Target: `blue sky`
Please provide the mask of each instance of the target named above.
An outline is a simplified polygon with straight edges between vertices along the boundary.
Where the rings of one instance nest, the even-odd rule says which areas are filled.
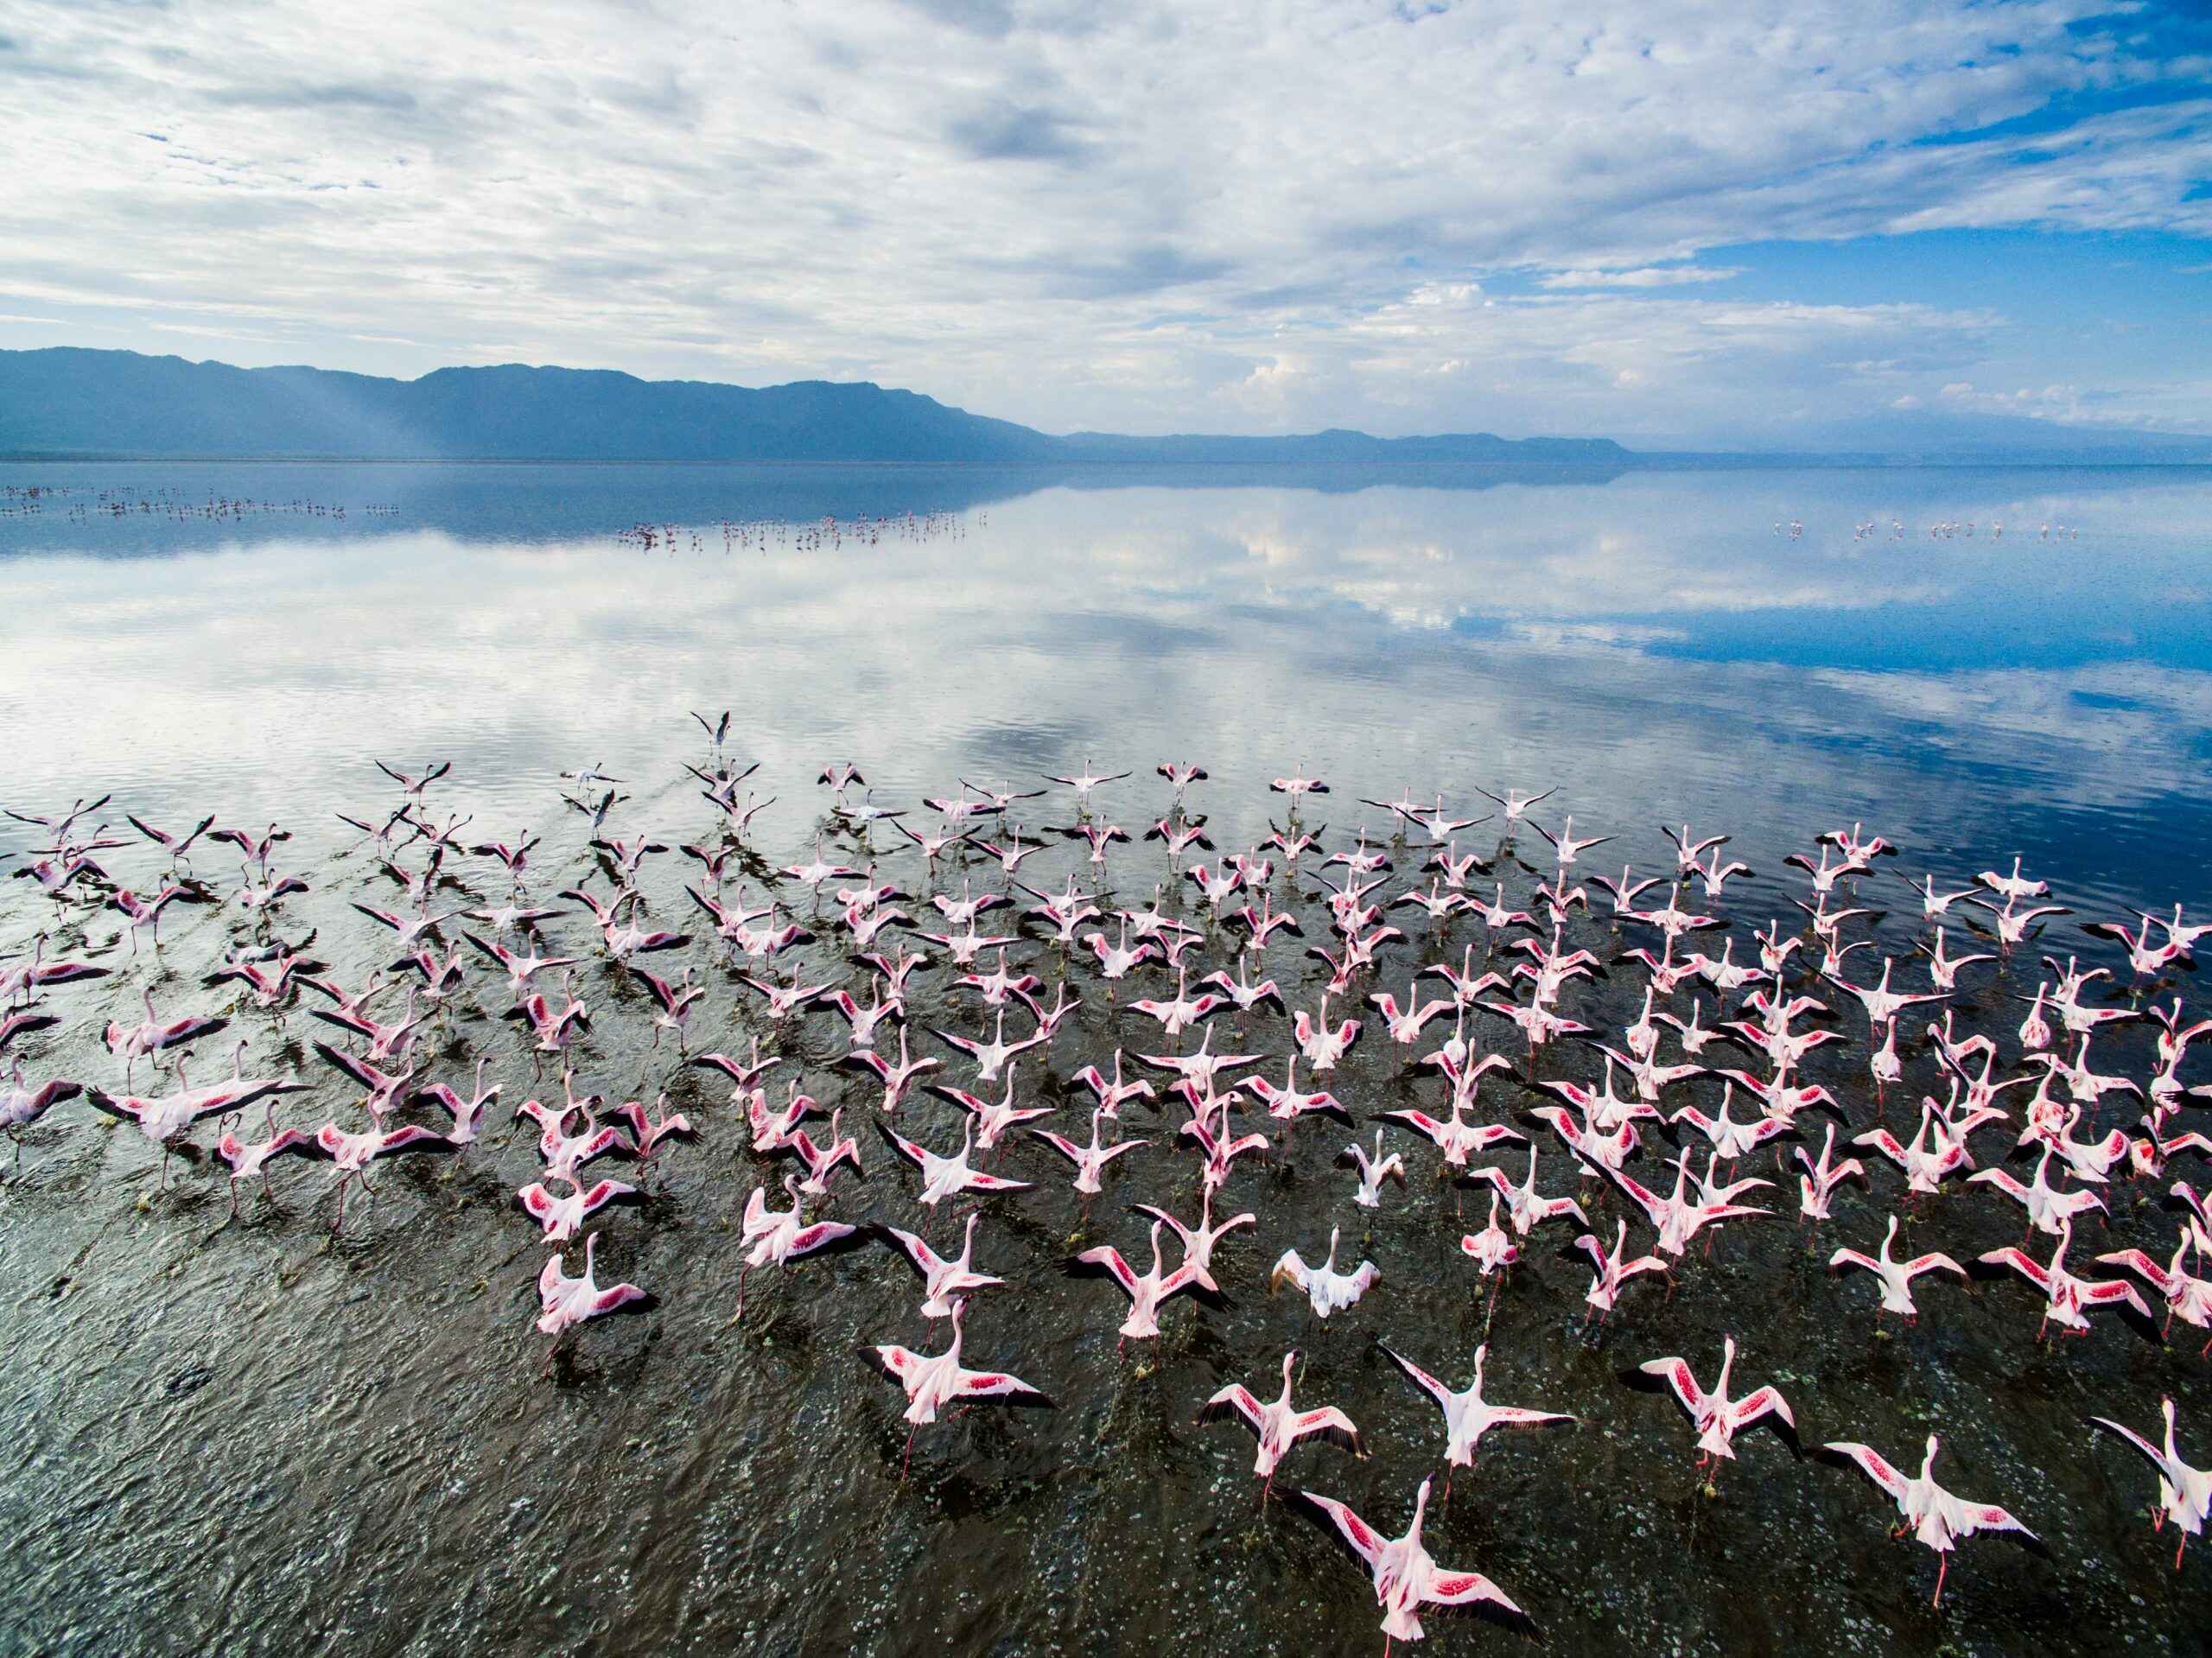
[[[512,10],[442,5],[15,1],[0,17],[0,147],[38,187],[0,196],[0,346],[79,344],[412,375],[447,363],[550,362],[756,384],[814,376],[880,380],[1051,429],[1573,432],[1650,442],[1769,442],[1988,415],[2212,432],[2212,28],[2203,8],[2061,0],[1552,3],[1276,0],[1238,9],[1019,0],[855,0],[836,8],[758,7],[701,24],[690,7],[556,0]]]

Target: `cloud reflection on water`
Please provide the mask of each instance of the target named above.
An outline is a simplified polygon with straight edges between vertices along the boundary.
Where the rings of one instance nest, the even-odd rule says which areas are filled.
[[[551,772],[588,761],[664,778],[691,748],[687,708],[734,707],[769,790],[803,797],[769,822],[796,846],[816,807],[804,782],[831,756],[856,758],[888,797],[982,771],[1020,775],[1088,753],[1116,769],[1187,753],[1240,780],[1230,834],[1264,834],[1255,782],[1296,765],[1342,779],[1336,813],[1354,821],[1353,793],[1559,782],[1584,823],[1641,829],[1661,819],[1727,820],[1758,859],[1844,817],[1936,848],[2064,850],[2090,888],[2157,901],[2202,891],[2201,781],[2212,710],[2204,605],[2182,600],[2212,521],[2212,491],[2192,478],[2053,473],[1641,474],[1608,484],[1464,491],[1050,487],[966,516],[962,533],[834,548],[639,552],[601,537],[498,542],[418,526],[327,537],[251,532],[168,558],[113,558],[107,537],[161,533],[99,524],[0,557],[0,645],[13,665],[0,705],[14,736],[8,797],[37,804],[112,785],[136,808],[310,820],[377,794],[366,758],[452,757],[486,827],[546,816]],[[1854,521],[1927,523],[1938,497],[1976,539],[1852,539]],[[1992,518],[2082,524],[2080,540],[1987,539]],[[1120,815],[1135,820],[1154,791],[1131,788]],[[1802,542],[1772,531],[1785,516],[1808,523]]]

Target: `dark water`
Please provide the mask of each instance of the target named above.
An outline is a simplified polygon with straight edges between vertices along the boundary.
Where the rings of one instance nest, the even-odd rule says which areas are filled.
[[[658,1089],[699,1126],[665,1151],[642,1204],[602,1210],[601,1281],[636,1280],[651,1311],[584,1326],[540,1380],[535,1274],[546,1252],[510,1194],[536,1177],[530,1137],[394,1160],[334,1242],[327,1166],[281,1165],[241,1219],[213,1159],[173,1163],[162,1192],[148,1142],[76,1102],[27,1133],[22,1175],[0,1190],[5,1420],[0,1630],[11,1648],[84,1651],[1364,1652],[1380,1646],[1366,1575],[1303,1510],[1255,1500],[1250,1435],[1198,1407],[1230,1380],[1268,1397],[1284,1350],[1306,1357],[1301,1404],[1338,1403],[1359,1423],[1370,1457],[1309,1441],[1290,1454],[1276,1490],[1311,1486],[1401,1530],[1420,1478],[1441,1471],[1441,1420],[1378,1350],[1379,1340],[1460,1386],[1486,1333],[1493,1399],[1574,1413],[1574,1430],[1488,1437],[1426,1540],[1438,1560],[1487,1572],[1558,1650],[2101,1652],[2199,1645],[2205,1574],[2150,1532],[2153,1475],[2084,1414],[2154,1421],[2176,1398],[2185,1454],[2208,1460],[2202,1340],[2160,1344],[2105,1314],[2089,1337],[2041,1343],[2020,1281],[1921,1282],[1924,1318],[1878,1340],[1865,1278],[1828,1278],[1840,1243],[1872,1248],[1903,1177],[1848,1187],[1812,1253],[1783,1180],[1669,1294],[1645,1280],[1601,1331],[1582,1329],[1587,1268],[1556,1226],[1531,1239],[1493,1310],[1457,1240],[1484,1215],[1436,1177],[1439,1159],[1395,1129],[1414,1178],[1364,1212],[1332,1158],[1351,1136],[1339,1123],[1301,1122],[1268,1163],[1242,1162],[1223,1206],[1261,1217],[1217,1256],[1224,1297],[1163,1316],[1164,1337],[1116,1351],[1122,1298],[1101,1278],[1069,1278],[1076,1250],[1146,1246],[1136,1201],[1197,1209],[1196,1160],[1174,1144],[1183,1110],[1124,1113],[1153,1143],[1117,1164],[1086,1217],[1063,1164],[1025,1143],[1001,1168],[1039,1183],[985,1205],[977,1263],[1010,1281],[972,1304],[966,1356],[1046,1389],[1052,1412],[988,1408],[921,1430],[902,1484],[899,1391],[854,1356],[863,1344],[942,1346],[917,1279],[875,1245],[754,1273],[744,1324],[728,1329],[745,1194],[784,1172],[755,1157],[711,1075],[649,1047],[649,1003],[596,959],[579,1081],[611,1098]],[[613,826],[690,840],[713,826],[682,767],[706,746],[686,710],[734,709],[733,752],[760,761],[772,865],[810,853],[826,761],[861,764],[880,804],[1041,772],[1135,769],[1101,813],[1136,830],[1167,809],[1155,761],[1189,759],[1213,772],[1193,788],[1224,850],[1250,847],[1281,806],[1267,780],[1313,773],[1333,848],[1408,786],[1477,816],[1475,788],[1557,786],[1580,833],[1618,835],[1583,873],[1664,872],[1662,823],[1729,832],[1757,878],[1732,885],[1719,910],[1748,936],[1809,883],[1780,861],[1862,819],[1901,845],[1858,900],[1895,955],[1921,935],[1902,874],[1942,886],[2018,854],[2075,910],[2041,944],[2126,970],[2076,924],[2207,899],[2212,487],[2201,472],[1155,475],[994,473],[976,469],[36,467],[0,468],[0,484],[74,490],[0,518],[0,804],[40,812],[103,791],[158,824],[212,812],[289,826],[279,864],[314,889],[278,920],[356,985],[391,952],[347,901],[396,893],[332,814],[396,804],[372,760],[454,762],[431,791],[474,835],[546,834],[532,891],[545,896],[589,869],[582,820],[560,806],[555,773],[595,762],[629,781]],[[1938,1611],[1932,1561],[1857,1476],[1747,1433],[1707,1499],[1691,1471],[1693,1434],[1665,1399],[1624,1386],[1619,1372],[1679,1352],[1709,1380],[1725,1333],[1741,1386],[1775,1382],[1804,1442],[1865,1439],[1910,1462],[1928,1431],[1966,1496],[2005,1503],[2050,1557],[1979,1537],[1961,1546]],[[196,979],[250,924],[236,909],[171,912],[159,965],[124,946],[111,978],[48,993],[63,1029],[16,1039],[31,1078],[115,1083],[96,1040],[153,978],[162,1009],[222,1006]],[[834,1065],[846,1033],[829,1013],[779,1035],[703,940],[658,967],[696,960],[709,997],[694,1040],[736,1051],[757,1031],[824,1104],[861,1120],[865,1180],[827,1211],[911,1226],[911,1175],[865,1125],[880,1089]],[[1080,1140],[1088,1107],[1064,1079],[1117,1044],[1160,1051],[1158,1028],[1046,943],[1014,952],[1084,1002],[1023,1092]],[[282,1121],[363,1125],[353,1093],[305,1048],[330,1032],[294,1009],[279,1026],[246,1007],[251,1065],[298,1065]],[[459,1084],[478,1054],[513,1102],[533,1090],[502,980],[476,974],[435,1073]],[[1382,1271],[1357,1308],[1319,1324],[1266,1271],[1284,1248],[1324,1250],[1332,1223]],[[1912,1211],[1910,1245],[1965,1257],[2018,1240],[2018,1210],[1956,1182]],[[1363,1117],[1445,1098],[1371,1023],[1332,1089]],[[0,893],[0,945],[101,951],[118,918]],[[2164,1261],[2163,1182],[2117,1183],[2071,1263],[2139,1243]],[[1961,1024],[1999,1037],[2008,1061],[2037,961],[1967,969]],[[1851,1133],[1875,1116],[1856,1010],[1804,1074],[1840,1096]],[[944,1052],[924,1026],[974,1030],[978,1013],[941,966],[910,993],[917,1052]],[[1466,918],[1396,943],[1363,994],[1486,936]],[[1116,848],[1107,881],[1120,904],[1167,883],[1203,921],[1157,843]],[[1643,981],[1630,969],[1569,988],[1564,1010],[1616,1033]],[[1259,965],[1310,1008],[1328,969],[1278,934]],[[1278,1057],[1287,1020],[1215,1020],[1215,1046]],[[1432,1649],[1509,1649],[1519,1636],[1440,1613]],[[1313,942],[1325,932],[1311,864],[1273,884]],[[647,861],[655,918],[688,926],[674,855]],[[1080,846],[1055,846],[1021,873],[1041,889],[1087,877]],[[2147,1078],[2145,1027],[2096,1043],[2099,1067]],[[911,1103],[901,1130],[940,1148],[955,1138],[954,1108]],[[1487,1120],[1522,1126],[1538,1096],[1494,1077]],[[798,953],[811,981],[864,976],[822,939]],[[1897,1095],[1941,1091],[1932,1056],[1909,1041]],[[1595,1080],[1590,1051],[1560,1046],[1538,1074]],[[1569,940],[1611,956],[1604,896]],[[211,499],[346,506],[183,513]],[[1069,820],[1064,795],[1016,809],[1031,828]],[[1544,1135],[1547,1191],[1569,1189],[1569,1161]],[[1236,934],[1211,930],[1200,972],[1230,961]],[[150,880],[161,860],[112,854],[126,881]],[[486,898],[505,877],[483,860],[461,877]],[[1479,1024],[1484,1048],[1519,1051],[1502,1020]]]

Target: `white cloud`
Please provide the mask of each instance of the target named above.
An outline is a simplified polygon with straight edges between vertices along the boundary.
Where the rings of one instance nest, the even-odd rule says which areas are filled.
[[[1539,286],[1548,289],[1662,288],[1725,281],[1743,274],[1739,267],[1669,266],[1649,266],[1619,270],[1577,269],[1556,273],[1540,279]]]

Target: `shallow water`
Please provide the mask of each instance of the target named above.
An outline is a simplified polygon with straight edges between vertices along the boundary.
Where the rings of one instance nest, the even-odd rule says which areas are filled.
[[[1158,1351],[1116,1352],[1122,1301],[1065,1261],[1146,1245],[1131,1201],[1196,1208],[1194,1160],[1173,1147],[1181,1109],[1123,1114],[1154,1144],[1116,1164],[1087,1217],[1051,1153],[1014,1147],[1000,1166],[1039,1184],[984,1205],[969,1363],[1003,1366],[1046,1388],[1052,1411],[980,1410],[918,1434],[903,1484],[899,1394],[854,1354],[861,1344],[943,1344],[916,1312],[918,1280],[880,1245],[816,1257],[749,1280],[743,1324],[734,1228],[756,1160],[713,1076],[649,1047],[648,1003],[595,961],[579,980],[595,1019],[580,1076],[617,1099],[665,1088],[701,1130],[658,1159],[644,1204],[601,1212],[601,1279],[653,1292],[648,1312],[598,1322],[539,1380],[534,1279],[545,1251],[509,1194],[535,1177],[528,1139],[395,1161],[330,1242],[327,1166],[293,1162],[240,1218],[211,1159],[156,1187],[152,1147],[79,1102],[26,1136],[24,1173],[0,1193],[10,1277],[5,1421],[23,1449],[0,1486],[1,1629],[21,1649],[91,1651],[1363,1652],[1380,1645],[1363,1572],[1305,1512],[1255,1502],[1250,1435],[1198,1424],[1229,1380],[1262,1394],[1295,1345],[1301,1403],[1338,1403],[1362,1426],[1366,1460],[1309,1442],[1287,1458],[1276,1490],[1309,1485],[1402,1529],[1441,1420],[1376,1348],[1379,1339],[1459,1386],[1489,1340],[1489,1394],[1570,1413],[1577,1428],[1497,1432],[1426,1536],[1446,1565],[1487,1572],[1559,1650],[2094,1651],[2200,1638],[2202,1558],[2173,1572],[2148,1470],[2084,1413],[2153,1421],[2162,1391],[2182,1407],[2184,1452],[2205,1459],[2199,1343],[2099,1328],[2040,1346],[2019,1280],[1922,1282],[1926,1318],[1889,1341],[1864,1278],[1829,1280],[1778,1185],[1773,1219],[1724,1227],[1671,1295],[1646,1282],[1592,1331],[1569,1228],[1546,1228],[1494,1305],[1456,1242],[1487,1205],[1438,1183],[1433,1150],[1391,1129],[1415,1177],[1370,1229],[1332,1158],[1351,1136],[1309,1118],[1271,1165],[1239,1164],[1224,1195],[1261,1223],[1221,1248],[1219,1302],[1171,1304]],[[756,845],[771,865],[801,861],[825,830],[822,765],[855,759],[880,803],[1033,778],[1087,758],[1138,776],[1099,792],[1102,814],[1137,831],[1167,808],[1155,761],[1187,757],[1213,776],[1192,793],[1224,850],[1267,833],[1269,778],[1327,777],[1333,847],[1408,786],[1476,816],[1476,787],[1557,787],[1580,833],[1619,836],[1583,872],[1661,873],[1661,822],[1732,832],[1757,873],[1719,907],[1748,935],[1809,883],[1779,861],[1822,829],[1859,819],[1904,848],[1859,893],[1889,913],[1869,935],[1897,954],[1919,935],[1904,874],[1944,885],[2022,854],[2075,910],[2041,942],[2126,968],[2075,923],[2207,899],[2212,489],[2202,472],[1050,475],[966,469],[0,467],[0,486],[70,486],[0,521],[1,800],[20,811],[99,793],[163,826],[213,811],[291,828],[278,865],[315,889],[278,921],[357,985],[389,944],[347,906],[396,893],[335,812],[396,804],[372,764],[455,764],[431,806],[545,835],[533,891],[591,867],[554,774],[596,761],[628,782],[615,827],[690,840],[713,827],[681,762],[704,763],[688,716],[734,708],[733,753],[762,762]],[[1764,1431],[1699,1493],[1681,1413],[1619,1371],[1680,1352],[1709,1376],[1724,1332],[1790,1398],[1805,1445],[1867,1439],[1897,1460],[1942,1435],[1955,1489],[2012,1507],[2051,1550],[1977,1538],[1959,1553],[1939,1612],[1932,1560],[1888,1539],[1880,1494]],[[720,966],[694,1040],[734,1050],[767,1035],[848,1126],[880,1090],[835,1065],[845,1032],[828,1013],[776,1037],[751,994]],[[1100,978],[1041,943],[1024,953],[1084,1005],[1039,1064],[1021,1066],[1079,1140],[1087,1119],[1063,1078],[1123,1047],[1161,1051]],[[132,1004],[154,963],[48,992],[64,1030],[17,1040],[33,1075],[113,1083],[98,1022]],[[1266,1268],[1332,1225],[1377,1263],[1377,1288],[1318,1324]],[[459,1084],[480,1050],[512,1102],[532,1091],[494,975],[442,1039],[436,1073]],[[251,1063],[298,1064],[314,1091],[280,1108],[284,1121],[360,1119],[306,1042],[334,1032],[245,1010]],[[1977,1187],[1923,1201],[1911,1245],[1965,1256],[2018,1240],[2017,1210]],[[235,909],[172,911],[160,1002],[214,1004],[194,981],[248,924]],[[1441,1085],[1370,1028],[1331,1085],[1363,1120]],[[2037,964],[1968,969],[1967,1026],[2000,1035],[2008,1058]],[[1806,1064],[1843,1100],[1853,1132],[1875,1115],[1856,1010]],[[864,1182],[834,1212],[912,1225],[910,1173],[863,1129]],[[99,493],[346,505],[345,517],[99,511]],[[1872,1248],[1902,1176],[1847,1189],[1816,1242]],[[2098,1250],[2173,1239],[2150,1183],[2116,1187]],[[1378,982],[1485,940],[1463,917],[1440,941],[1396,913]],[[928,1026],[973,1030],[973,999],[925,969],[912,991],[916,1051]],[[1294,1008],[1313,1006],[1327,969],[1280,934],[1262,962]],[[1157,843],[1116,848],[1109,881],[1123,904],[1175,881]],[[1569,988],[1565,1008],[1594,1027],[1634,1016],[1641,979]],[[643,886],[664,925],[700,919],[681,894],[697,866],[648,860]],[[0,949],[57,924],[27,881],[0,895]],[[1215,1045],[1281,1056],[1287,1021],[1224,1016]],[[1441,1614],[1430,1650],[1512,1645],[1513,1635]],[[2142,1027],[2097,1039],[2099,1068],[2146,1077]],[[1602,956],[1647,939],[1599,910],[1569,931]],[[1058,842],[1022,870],[1032,886],[1084,874],[1083,848]],[[1274,892],[1322,942],[1311,864]],[[97,950],[112,912],[58,917],[57,944]],[[943,1147],[954,1108],[915,1102],[901,1131]],[[1516,1125],[1538,1096],[1493,1078],[1488,1120]],[[1595,1080],[1586,1050],[1548,1049],[1539,1074]],[[823,938],[800,952],[810,981],[854,972]],[[1908,1102],[1936,1086],[1933,1058],[1908,1043]],[[1031,828],[1068,821],[1064,796],[1018,809]],[[119,850],[118,879],[154,878],[151,849]],[[887,856],[885,872],[920,889],[921,860]],[[1484,1019],[1484,1046],[1519,1052],[1511,1027]],[[1548,1191],[1575,1184],[1547,1134]],[[504,890],[482,860],[460,872],[481,894]],[[1524,830],[1516,849],[1539,869],[1549,849]]]

